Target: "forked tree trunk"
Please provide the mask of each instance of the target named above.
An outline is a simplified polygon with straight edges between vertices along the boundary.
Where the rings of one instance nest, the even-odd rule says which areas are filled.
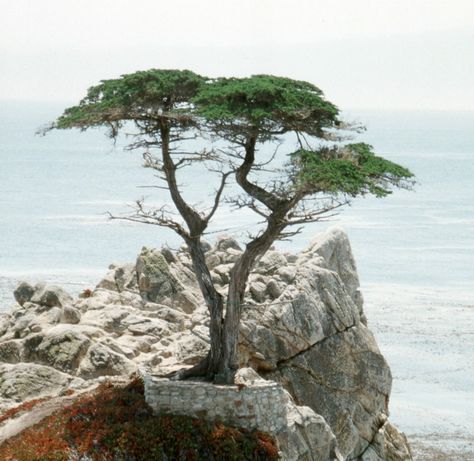
[[[223,298],[214,288],[211,278],[199,240],[188,243],[197,279],[202,293],[208,306],[210,315],[210,349],[207,355],[201,362],[187,370],[183,370],[175,375],[175,379],[185,379],[193,377],[203,376],[217,384],[233,384],[235,374],[238,368],[238,352],[239,330],[245,291],[249,275],[258,257],[264,254],[278,237],[285,224],[273,216],[269,219],[266,231],[260,236],[250,242],[241,256],[236,262],[230,273],[230,278],[227,296],[225,318],[223,318]]]
[[[245,291],[250,273],[254,266],[257,258],[265,254],[280,234],[281,230],[285,227],[286,222],[279,218],[287,213],[279,209],[269,217],[266,230],[261,235],[250,242],[242,255],[231,270],[230,275],[230,279],[227,298],[222,341],[223,341],[223,347],[218,374],[214,377],[214,382],[225,384],[233,384],[235,374],[238,368],[238,352],[239,330]]]
[[[162,150],[164,170],[173,202],[188,225],[189,233],[181,229],[180,234],[187,243],[200,289],[209,310],[210,318],[210,349],[207,355],[201,362],[187,370],[183,370],[174,375],[175,379],[183,379],[200,376],[221,384],[233,384],[235,373],[238,367],[237,353],[239,336],[239,328],[246,285],[251,271],[258,257],[262,256],[279,236],[287,224],[285,217],[292,205],[290,201],[281,200],[246,179],[254,163],[255,155],[256,136],[251,136],[246,146],[246,155],[243,163],[236,172],[237,183],[251,196],[262,202],[272,211],[267,218],[267,226],[264,232],[250,242],[231,270],[226,305],[225,317],[223,317],[224,303],[222,296],[214,287],[201,245],[200,239],[207,226],[207,222],[182,199],[176,180],[176,166],[171,158],[169,150],[169,126],[164,123],[161,127]]]

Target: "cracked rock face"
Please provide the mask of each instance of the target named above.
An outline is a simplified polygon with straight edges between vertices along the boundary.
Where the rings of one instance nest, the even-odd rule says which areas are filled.
[[[284,287],[280,297],[270,302],[247,306],[241,328],[241,356],[244,363],[253,367],[267,378],[281,383],[290,393],[298,405],[306,405],[325,418],[336,436],[339,448],[345,459],[355,459],[365,452],[387,420],[391,380],[390,370],[366,324],[362,308],[362,299],[358,291],[358,279],[355,264],[346,235],[339,230],[335,229],[316,238],[308,249],[300,254],[295,262],[285,266],[285,272],[292,272],[291,284],[287,276],[274,278]]]
[[[239,356],[242,367],[250,366],[263,377],[281,383],[292,397],[288,433],[280,441],[288,458],[296,461],[317,460],[403,461],[412,459],[406,439],[387,419],[391,380],[390,370],[366,324],[355,263],[346,234],[339,229],[333,228],[315,238],[307,250],[295,255],[271,251],[259,260],[249,280],[240,332]],[[96,288],[75,299],[57,287],[21,284],[14,293],[18,304],[0,319],[0,406],[5,407],[26,398],[57,393],[70,387],[86,387],[105,376],[123,376],[139,370],[163,374],[198,362],[207,352],[209,343],[208,314],[194,276],[190,256],[184,247],[175,254],[168,249],[154,250],[144,248],[134,264],[112,265],[109,272]],[[229,270],[242,253],[241,247],[231,237],[220,237],[214,246],[205,243],[206,256],[216,288],[225,295],[229,278]]]

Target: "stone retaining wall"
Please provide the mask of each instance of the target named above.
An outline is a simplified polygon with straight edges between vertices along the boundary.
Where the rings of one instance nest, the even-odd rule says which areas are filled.
[[[145,399],[156,414],[170,414],[191,416],[211,420],[219,420],[228,424],[249,429],[257,428],[262,431],[273,434],[277,433],[287,426],[287,407],[288,397],[281,385],[273,382],[263,381],[244,386],[230,385],[217,385],[205,382],[175,381],[146,375],[145,380]]]

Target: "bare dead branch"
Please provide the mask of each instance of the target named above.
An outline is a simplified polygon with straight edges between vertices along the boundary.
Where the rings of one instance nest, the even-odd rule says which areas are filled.
[[[221,178],[220,184],[217,190],[214,198],[214,202],[210,212],[206,215],[204,219],[208,224],[212,218],[217,210],[222,196],[223,191],[225,187],[227,179],[232,172],[225,172],[227,173],[222,173]]]

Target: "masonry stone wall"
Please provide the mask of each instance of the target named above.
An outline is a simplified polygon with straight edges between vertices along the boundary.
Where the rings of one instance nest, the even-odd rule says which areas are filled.
[[[163,414],[186,415],[211,420],[219,420],[231,425],[252,429],[256,428],[267,433],[276,434],[285,428],[287,424],[287,408],[288,396],[281,385],[273,382],[263,381],[244,386],[232,385],[217,385],[205,382],[177,381],[151,376],[146,376],[144,380],[145,384],[145,399],[156,414]]]

